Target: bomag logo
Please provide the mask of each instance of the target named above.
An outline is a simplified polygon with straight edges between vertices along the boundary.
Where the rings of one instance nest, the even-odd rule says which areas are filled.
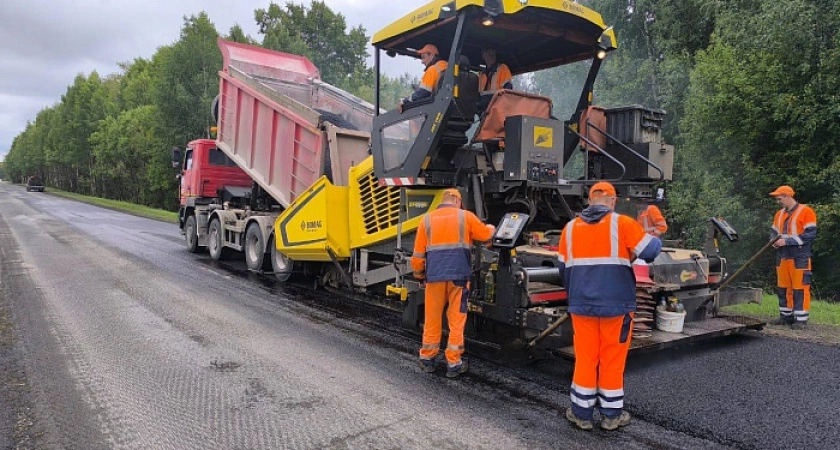
[[[320,220],[316,220],[312,221],[301,221],[301,222],[300,226],[302,231],[314,231],[318,229],[322,228],[322,221]]]
[[[563,3],[563,9],[567,10],[576,14],[580,15],[584,14],[584,8],[579,5],[571,2],[565,1]]]
[[[416,14],[410,20],[413,25],[417,22],[421,22],[426,19],[433,15],[434,12],[432,8],[427,10],[423,11]]]
[[[410,208],[425,209],[429,207],[429,203],[426,201],[412,201],[408,203],[408,207]]]
[[[546,127],[534,126],[534,147],[553,148],[553,131],[550,127]]]

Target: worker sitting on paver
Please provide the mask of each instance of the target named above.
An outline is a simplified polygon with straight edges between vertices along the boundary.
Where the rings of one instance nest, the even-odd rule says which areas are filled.
[[[427,44],[416,52],[420,57],[422,62],[426,68],[420,84],[410,96],[400,100],[398,108],[401,114],[405,107],[415,102],[432,96],[437,92],[439,82],[448,66],[447,60],[439,58],[439,52],[437,47],[431,44]]]

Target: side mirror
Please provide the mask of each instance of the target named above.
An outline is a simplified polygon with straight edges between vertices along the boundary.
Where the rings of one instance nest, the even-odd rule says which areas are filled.
[[[178,169],[180,167],[181,163],[181,151],[179,148],[175,147],[172,151],[172,166],[174,169]]]

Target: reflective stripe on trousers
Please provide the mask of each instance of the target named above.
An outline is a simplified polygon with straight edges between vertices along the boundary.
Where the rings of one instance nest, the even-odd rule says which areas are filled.
[[[624,386],[624,373],[627,355],[632,337],[632,324],[633,312],[623,316],[613,317],[590,317],[571,314],[574,336],[575,365],[571,393],[572,410],[576,416],[584,420],[591,420],[597,399],[602,416],[617,417],[623,409]]]
[[[442,317],[445,309],[449,330],[448,342],[445,354],[447,364],[451,367],[460,364],[464,349],[464,328],[467,317],[466,311],[462,312],[462,305],[467,291],[467,287],[461,287],[452,281],[443,281],[441,282],[427,282],[425,290],[425,319],[423,331],[422,346],[419,353],[421,359],[433,359],[439,352],[442,333]]]
[[[777,272],[777,295],[779,299],[779,313],[781,318],[787,320],[793,319],[799,322],[807,322],[809,318],[810,300],[811,266],[811,260],[807,259],[806,263],[799,265],[804,267],[797,268],[796,259],[786,258],[779,260],[779,264],[776,268]]]

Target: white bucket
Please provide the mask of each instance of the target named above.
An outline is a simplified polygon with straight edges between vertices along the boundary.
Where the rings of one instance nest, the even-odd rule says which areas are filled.
[[[660,307],[656,307],[656,327],[660,330],[670,332],[679,333],[683,331],[684,323],[686,312],[670,312],[665,310]]]

